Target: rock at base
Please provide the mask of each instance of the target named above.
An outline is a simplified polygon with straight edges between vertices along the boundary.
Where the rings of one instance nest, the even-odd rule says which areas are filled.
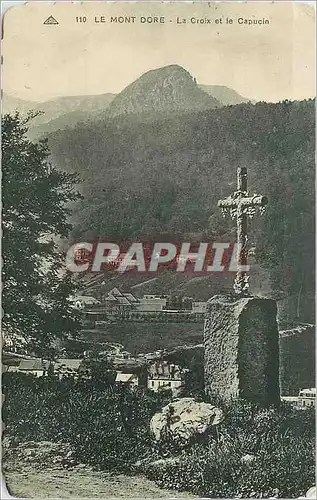
[[[239,397],[264,405],[279,404],[280,399],[279,380],[279,337],[276,319],[277,309],[275,300],[253,297],[246,297],[238,299],[233,296],[215,296],[208,300],[204,331],[205,357],[205,384],[206,392],[211,396],[216,396],[224,401]]]
[[[161,412],[155,414],[152,418],[150,424],[150,428],[157,441],[163,440],[167,437],[173,441],[180,443],[185,443],[192,437],[203,434],[212,426],[219,424],[223,420],[224,416],[222,410],[210,404],[201,402],[197,402],[192,398],[180,398],[170,403],[163,408]]]

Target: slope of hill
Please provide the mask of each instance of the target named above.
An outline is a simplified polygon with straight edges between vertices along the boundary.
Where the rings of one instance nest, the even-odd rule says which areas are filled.
[[[220,85],[198,85],[198,87],[209,95],[213,97],[219,101],[223,106],[230,105],[235,105],[250,102],[254,104],[255,101],[244,97],[239,94],[234,90],[228,87]]]
[[[64,130],[70,128],[74,128],[78,125],[86,123],[94,123],[99,121],[105,118],[106,108],[105,109],[90,111],[82,111],[78,110],[66,113],[56,118],[42,123],[37,123],[40,121],[41,117],[36,118],[33,123],[33,126],[29,130],[28,135],[30,139],[37,139],[43,136],[46,136],[56,131],[60,130]]]
[[[103,95],[83,96],[73,96],[56,98],[37,105],[37,110],[43,111],[44,114],[36,119],[35,124],[47,123],[69,113],[78,112],[89,115],[99,111],[105,110],[113,99],[116,94],[101,94]]]
[[[60,97],[41,102],[25,101],[23,100],[4,93],[3,98],[3,111],[6,113],[13,113],[16,109],[23,112],[29,110],[42,111],[44,115],[36,118],[36,123],[46,123],[68,113],[79,111],[85,113],[91,113],[103,110],[105,110],[115,96],[115,94],[108,93],[99,95],[92,95],[72,96]]]
[[[23,113],[35,108],[38,104],[37,102],[28,101],[3,93],[2,102],[2,110],[3,114],[6,113],[14,114],[16,110]]]
[[[195,79],[183,67],[176,65],[168,66],[149,71],[129,85],[119,94],[112,101],[108,109],[108,116],[112,116],[149,112],[169,112],[177,110],[193,110],[212,109],[220,106],[220,103],[215,99],[207,94],[197,86]]]
[[[3,97],[3,113],[13,113],[17,110],[23,113],[25,113],[31,110],[41,112],[41,114],[32,120],[29,132],[29,137],[33,139],[53,132],[57,130],[62,130],[66,128],[72,128],[81,122],[97,121],[105,117],[105,111],[115,95],[111,93],[94,96],[75,96],[61,97],[40,103],[28,101],[24,101],[6,94]]]
[[[146,353],[161,349],[172,349],[183,344],[194,345],[203,342],[203,322],[199,323],[190,323],[186,322],[182,323],[143,323],[124,322],[116,324],[110,324],[98,330],[83,330],[80,335],[78,342],[72,340],[69,345],[81,352],[86,349],[92,349],[97,343],[114,342],[118,342],[125,346],[123,347],[134,355],[140,353]],[[81,343],[86,342],[86,347]]]
[[[24,113],[32,110],[42,112],[32,122],[29,134],[30,138],[37,138],[65,128],[73,128],[81,122],[96,122],[105,118],[106,112],[111,117],[123,114],[136,113],[153,113],[210,109],[230,104],[237,104],[250,101],[228,87],[216,85],[197,85],[196,80],[183,68],[177,65],[172,65],[147,72],[127,87],[119,95],[108,93],[97,95],[87,95],[60,97],[43,102],[37,102],[25,101],[7,94],[3,95],[3,112],[12,113],[18,110]]]
[[[163,269],[153,276],[139,274],[135,272],[118,273],[117,271],[106,271],[97,276],[93,273],[79,277],[78,286],[84,295],[92,296],[102,301],[111,289],[116,288],[124,292],[131,292],[135,297],[140,298],[147,294],[152,295],[158,295],[172,293],[188,297],[193,297],[197,300],[206,301],[214,294],[219,294],[232,291],[234,273],[218,273],[206,275],[200,275],[188,274],[167,269]],[[262,296],[266,296],[269,292],[268,273],[256,264],[251,264],[250,277],[253,291]]]

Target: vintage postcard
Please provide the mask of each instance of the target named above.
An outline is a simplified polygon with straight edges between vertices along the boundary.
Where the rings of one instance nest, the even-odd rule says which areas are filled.
[[[315,475],[315,7],[313,2],[93,2],[31,2],[13,4],[3,12],[2,61],[2,279],[3,329],[2,370],[3,413],[2,458],[3,495],[19,498],[192,498],[316,498]]]

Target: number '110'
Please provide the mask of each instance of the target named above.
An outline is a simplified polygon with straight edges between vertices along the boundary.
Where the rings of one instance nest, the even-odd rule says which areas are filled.
[[[79,23],[85,23],[87,21],[87,17],[85,16],[81,17],[83,16],[78,17],[77,15],[76,20],[76,22]]]

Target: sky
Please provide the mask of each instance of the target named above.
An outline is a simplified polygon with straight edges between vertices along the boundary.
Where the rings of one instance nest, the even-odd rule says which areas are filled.
[[[301,99],[315,97],[315,8],[311,5],[292,2],[270,3],[179,3],[133,3],[119,2],[107,4],[98,2],[74,3],[65,2],[53,3],[32,2],[10,8],[4,16],[3,57],[3,91],[21,99],[41,102],[61,96],[117,93],[148,70],[171,64],[178,64],[188,70],[196,79],[199,84],[224,85],[232,88],[242,95],[251,99],[273,102],[285,99]],[[164,17],[164,23],[141,23],[141,17]],[[135,23],[110,22],[111,17],[135,17]],[[268,20],[269,24],[244,24],[241,20]],[[42,24],[51,14],[57,19],[58,25]],[[200,23],[201,18],[211,22]],[[232,24],[227,23],[227,18],[233,20]],[[87,22],[79,22],[85,16]]]

